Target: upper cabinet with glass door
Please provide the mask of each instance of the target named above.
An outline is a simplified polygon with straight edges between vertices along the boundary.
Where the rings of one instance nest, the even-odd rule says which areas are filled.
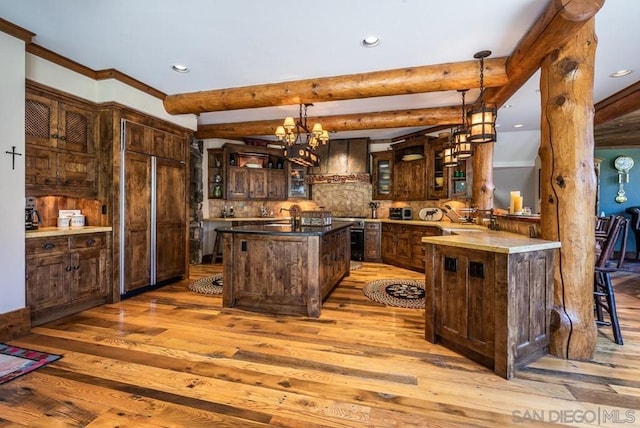
[[[393,165],[393,153],[390,149],[386,151],[376,152],[371,153],[372,161],[372,200],[389,200],[393,199],[392,189]]]
[[[287,162],[288,180],[288,199],[310,199],[310,185],[305,183],[304,179],[307,174],[307,168],[301,165],[291,162]]]

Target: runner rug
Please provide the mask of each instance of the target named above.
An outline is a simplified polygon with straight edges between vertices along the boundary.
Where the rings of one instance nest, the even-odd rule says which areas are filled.
[[[420,280],[402,279],[380,279],[366,283],[363,288],[363,292],[365,296],[374,301],[389,306],[420,309],[425,307],[424,299],[425,295],[425,282]]]
[[[61,358],[61,356],[28,349],[22,348],[0,343],[0,385],[18,377],[33,371]]]
[[[219,273],[211,276],[201,278],[189,284],[188,289],[198,293],[205,294],[222,294],[223,290],[223,273]]]

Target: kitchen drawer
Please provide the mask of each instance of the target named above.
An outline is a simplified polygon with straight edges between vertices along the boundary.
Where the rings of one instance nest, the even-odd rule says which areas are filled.
[[[36,255],[55,254],[64,252],[68,250],[68,237],[57,236],[53,237],[27,239],[25,244],[26,248],[26,255]]]
[[[104,248],[106,245],[106,239],[105,234],[101,233],[99,234],[80,235],[70,236],[69,239],[69,248],[72,249],[95,248]]]
[[[382,225],[378,222],[365,222],[365,229],[368,230],[380,230],[381,226]]]

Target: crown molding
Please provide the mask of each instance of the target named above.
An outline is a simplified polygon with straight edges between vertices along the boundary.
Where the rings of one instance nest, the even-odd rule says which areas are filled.
[[[19,39],[23,41],[27,44],[29,44],[32,42],[32,38],[37,35],[23,28],[1,18],[0,19],[0,31]]]
[[[115,69],[106,69],[97,71],[78,63],[70,59],[34,43],[29,43],[26,47],[26,51],[32,54],[87,77],[96,80],[101,80],[114,79],[161,100],[165,100],[166,94],[158,90]]]

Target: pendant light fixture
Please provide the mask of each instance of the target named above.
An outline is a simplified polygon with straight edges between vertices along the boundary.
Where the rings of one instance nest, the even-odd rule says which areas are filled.
[[[328,131],[323,129],[321,123],[314,123],[313,127],[309,128],[307,121],[307,108],[314,104],[300,104],[299,109],[299,118],[295,121],[293,117],[286,117],[284,121],[283,125],[277,127],[275,134],[279,141],[284,142],[283,153],[286,159],[292,162],[305,166],[317,166],[319,163],[319,158],[317,154],[313,152],[320,144],[326,144],[329,140],[329,136]]]
[[[471,142],[469,140],[469,131],[466,125],[465,117],[466,113],[465,108],[465,96],[467,89],[457,91],[461,93],[462,103],[462,118],[461,125],[456,128],[452,133],[451,140],[455,150],[456,159],[465,159],[471,157],[473,154],[473,150]]]
[[[477,102],[471,107],[467,113],[468,124],[469,128],[468,141],[471,143],[488,143],[496,141],[496,137],[495,122],[497,114],[497,109],[495,104],[487,104],[484,100],[484,88],[483,84],[484,72],[484,58],[488,57],[492,53],[488,49],[475,53],[473,57],[480,60],[480,95]]]
[[[456,131],[452,128],[451,132],[448,146],[444,149],[443,154],[443,166],[447,168],[457,167],[458,161],[455,150],[455,146],[453,142],[453,133]]]

